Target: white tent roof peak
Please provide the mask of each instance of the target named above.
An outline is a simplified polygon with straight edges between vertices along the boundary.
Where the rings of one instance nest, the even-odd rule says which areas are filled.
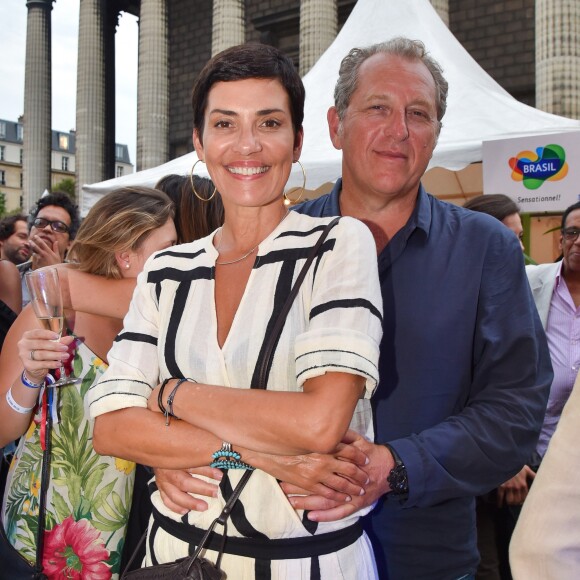
[[[431,55],[440,63],[449,86],[447,108],[440,137],[429,167],[442,167],[453,170],[458,170],[482,159],[482,141],[537,134],[547,134],[580,129],[580,122],[540,111],[517,101],[483,70],[461,45],[440,18],[428,0],[358,0],[350,16],[334,41],[303,79],[306,89],[306,97],[304,127],[305,136],[301,159],[307,174],[307,187],[313,189],[326,182],[335,180],[341,173],[341,152],[334,149],[329,137],[326,115],[329,107],[333,104],[333,93],[341,61],[351,49],[386,41],[397,36],[404,36],[422,41]],[[158,167],[97,184],[82,186],[85,193],[84,214],[96,199],[113,188],[131,184],[154,185],[161,177],[170,173],[187,174],[196,158],[195,153],[191,153]],[[294,166],[288,187],[300,186],[303,180],[299,167]]]

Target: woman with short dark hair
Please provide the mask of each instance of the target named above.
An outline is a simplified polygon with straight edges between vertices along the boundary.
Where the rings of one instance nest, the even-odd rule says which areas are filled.
[[[194,145],[199,159],[204,161],[225,208],[224,226],[202,240],[176,247],[151,261],[137,285],[124,328],[110,354],[111,367],[91,393],[91,412],[96,418],[94,444],[99,453],[117,455],[156,467],[179,469],[212,465],[224,471],[217,497],[207,498],[208,510],[182,514],[171,510],[152,485],[153,513],[149,528],[145,564],[170,562],[187,555],[200,540],[247,469],[255,469],[231,514],[221,566],[229,578],[310,578],[318,573],[325,578],[376,579],[376,570],[369,540],[357,521],[368,509],[336,522],[314,523],[293,508],[267,466],[277,461],[271,456],[334,452],[350,427],[369,437],[373,436],[369,399],[377,383],[378,347],[382,332],[382,307],[373,237],[363,223],[343,217],[330,232],[293,303],[275,351],[266,389],[254,388],[258,364],[278,314],[306,258],[331,218],[313,218],[286,210],[283,193],[293,164],[301,156],[304,88],[292,62],[277,49],[263,45],[243,45],[221,52],[205,66],[194,88]],[[344,469],[356,475],[356,465],[343,460]],[[216,559],[214,546],[204,551],[205,557]]]

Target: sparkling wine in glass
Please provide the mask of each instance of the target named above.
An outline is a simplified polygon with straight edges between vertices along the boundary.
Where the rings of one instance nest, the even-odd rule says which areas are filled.
[[[64,324],[64,311],[58,272],[56,268],[46,268],[38,270],[30,271],[25,274],[25,278],[31,299],[31,304],[38,319],[44,328],[52,331],[58,334],[58,338],[54,341],[58,342],[62,335]],[[50,386],[60,386],[75,383],[77,379],[67,376],[64,367],[61,362],[60,373],[60,379]]]

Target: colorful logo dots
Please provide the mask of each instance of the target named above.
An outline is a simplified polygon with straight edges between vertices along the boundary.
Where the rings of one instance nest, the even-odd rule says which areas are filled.
[[[566,154],[564,148],[559,145],[551,144],[544,147],[538,147],[535,153],[531,151],[523,151],[517,154],[517,156],[509,159],[509,164],[512,170],[511,178],[515,181],[522,181],[524,186],[528,189],[532,190],[537,189],[547,180],[555,181],[563,179],[568,173],[569,166],[565,160]]]

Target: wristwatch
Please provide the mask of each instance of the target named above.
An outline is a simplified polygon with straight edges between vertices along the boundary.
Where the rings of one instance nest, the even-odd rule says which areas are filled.
[[[409,492],[409,488],[407,470],[401,458],[392,446],[388,444],[383,444],[391,453],[395,462],[395,466],[391,470],[387,478],[387,481],[391,488],[391,494],[401,501],[405,501],[408,497]]]

